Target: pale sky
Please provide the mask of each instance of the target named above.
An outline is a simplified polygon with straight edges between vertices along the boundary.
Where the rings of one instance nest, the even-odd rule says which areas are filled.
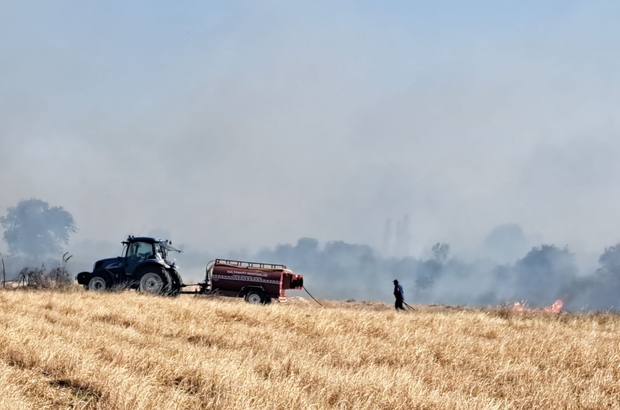
[[[409,215],[412,239],[407,252],[415,256],[439,241],[448,242],[456,252],[474,251],[497,225],[518,223],[532,241],[569,245],[578,252],[600,254],[604,247],[620,242],[620,124],[617,111],[620,106],[620,3],[613,1],[383,1],[107,1],[103,2],[2,0],[0,8],[0,214],[21,199],[35,197],[72,212],[79,229],[72,243],[88,240],[119,242],[129,234],[161,232],[193,248],[220,251],[245,247],[251,250],[312,236],[320,241],[340,240],[380,247],[385,221]]]

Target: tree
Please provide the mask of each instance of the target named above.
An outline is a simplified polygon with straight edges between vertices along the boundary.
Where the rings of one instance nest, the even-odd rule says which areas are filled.
[[[548,245],[544,244],[539,247],[532,248],[523,258],[518,260],[514,268],[516,275],[516,280],[517,290],[520,295],[534,304],[549,304],[559,297],[561,292],[576,278],[578,270],[574,260],[574,256],[567,247],[561,249],[553,245]]]
[[[598,273],[607,276],[616,276],[620,275],[620,244],[605,248],[604,253],[599,257],[599,262],[602,267],[598,271]]]
[[[449,244],[441,243],[436,243],[432,248],[433,256],[434,254],[435,259],[441,263],[443,263],[447,260],[449,256],[450,248]]]
[[[63,244],[67,244],[69,240],[69,234],[77,231],[73,216],[61,207],[51,207],[47,202],[33,198],[26,200],[21,200],[16,206],[7,208],[7,214],[0,218],[0,222],[5,230],[4,239],[12,253],[21,253],[32,256],[42,256],[61,252]]]

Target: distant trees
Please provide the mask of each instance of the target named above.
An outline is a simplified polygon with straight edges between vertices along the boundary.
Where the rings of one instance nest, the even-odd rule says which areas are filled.
[[[438,260],[430,259],[424,262],[417,263],[414,268],[415,282],[415,287],[420,290],[424,290],[429,289],[434,285],[436,279],[441,275],[442,265]]]
[[[6,215],[0,217],[0,223],[4,229],[4,239],[11,253],[20,253],[25,255],[37,257],[61,253],[63,245],[68,243],[70,234],[77,231],[76,225],[72,214],[58,206],[51,206],[43,200],[32,198],[33,199],[22,200],[16,205],[7,209]]]
[[[445,243],[436,243],[431,250],[434,257],[423,262],[419,261],[412,267],[415,275],[415,287],[419,290],[426,290],[432,288],[435,282],[440,276],[442,273],[443,268],[449,257],[450,249],[450,245]]]
[[[601,266],[597,272],[600,275],[607,277],[620,277],[620,244],[605,248],[604,252],[599,258],[599,262]]]
[[[574,260],[574,256],[567,247],[561,249],[553,245],[544,244],[539,247],[534,247],[521,259],[516,264],[515,268],[520,276],[530,278],[553,278],[559,275],[575,274],[577,270]]]
[[[539,247],[534,247],[522,258],[518,260],[514,267],[514,271],[516,275],[516,283],[519,294],[526,298],[534,304],[548,304],[553,302],[553,299],[558,297],[565,287],[568,284],[576,278],[578,270],[573,255],[567,247],[561,249],[553,245],[544,244]]]
[[[620,286],[620,244],[609,247],[606,247],[604,251],[599,258],[600,267],[596,270],[596,274],[590,285],[596,295],[596,299],[599,303],[604,302],[605,306],[620,306],[620,295],[617,293]]]
[[[440,262],[441,263],[445,263],[447,260],[449,256],[450,250],[450,245],[445,243],[436,243],[432,248],[432,252],[436,260]]]

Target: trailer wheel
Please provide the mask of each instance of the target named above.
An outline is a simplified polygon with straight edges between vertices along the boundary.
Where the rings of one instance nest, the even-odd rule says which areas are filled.
[[[92,276],[88,283],[89,284],[85,286],[87,290],[92,291],[104,291],[109,290],[111,286],[108,279],[100,275],[96,275]]]
[[[170,276],[164,270],[158,271],[149,269],[142,274],[140,278],[138,287],[140,292],[154,294],[167,294],[170,292],[171,280]]]
[[[246,296],[246,302],[253,304],[263,304],[266,302],[266,298],[263,292],[259,290],[251,290]]]

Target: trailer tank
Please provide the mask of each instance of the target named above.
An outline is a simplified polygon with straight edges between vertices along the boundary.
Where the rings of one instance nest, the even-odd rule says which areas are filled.
[[[206,271],[206,280],[201,286],[201,293],[212,293],[225,296],[244,297],[249,303],[268,303],[273,299],[286,302],[286,289],[302,290],[303,286],[303,275],[295,274],[284,265],[221,259],[215,259],[207,264]]]

